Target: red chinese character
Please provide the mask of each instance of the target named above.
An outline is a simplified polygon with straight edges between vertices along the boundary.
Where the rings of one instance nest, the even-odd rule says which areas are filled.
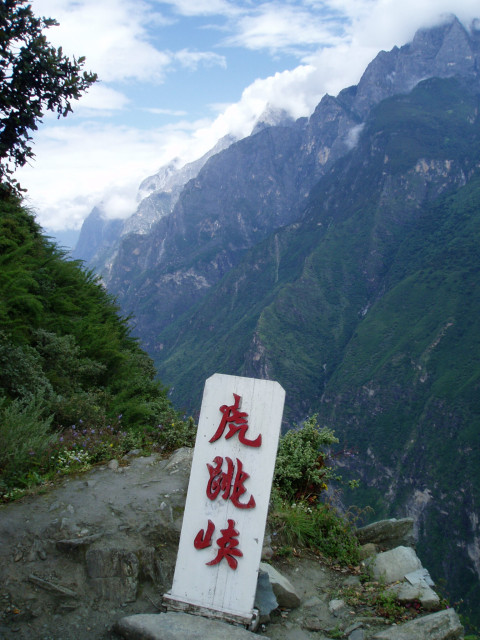
[[[239,434],[238,438],[242,444],[253,447],[260,447],[262,440],[261,434],[254,440],[247,439],[245,434],[249,426],[247,421],[248,413],[239,411],[240,396],[234,393],[233,395],[235,400],[234,404],[230,406],[223,405],[219,408],[223,416],[216,432],[209,442],[214,442],[220,438],[223,434],[227,425],[230,427],[225,439],[229,439],[238,432]]]
[[[208,547],[212,544],[211,540],[215,527],[214,523],[210,520],[208,520],[208,526],[206,532],[202,529],[198,532],[194,540],[194,547],[197,549],[203,549]]]
[[[225,458],[227,462],[227,471],[222,471],[223,459],[220,455],[214,458],[215,467],[207,463],[207,467],[210,474],[210,479],[207,485],[207,497],[212,501],[216,499],[221,491],[224,500],[230,499],[235,506],[240,509],[245,509],[252,508],[256,506],[255,500],[252,494],[247,503],[241,503],[240,499],[246,491],[244,483],[250,476],[244,471],[242,462],[237,457],[237,471],[233,479],[235,468],[233,461],[228,457]]]
[[[235,521],[231,519],[228,519],[228,528],[221,530],[222,536],[217,541],[218,548],[217,556],[211,561],[206,563],[206,565],[212,566],[221,562],[221,560],[225,558],[230,568],[234,570],[237,568],[238,562],[235,556],[242,557],[243,555],[242,551],[237,548],[239,544],[237,537],[239,536],[239,532],[235,528]]]

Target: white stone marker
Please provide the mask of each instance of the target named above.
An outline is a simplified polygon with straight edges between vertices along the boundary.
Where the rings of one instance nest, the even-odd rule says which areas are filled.
[[[254,600],[283,410],[285,392],[278,382],[216,374],[206,381],[201,410],[172,589],[163,597],[168,608],[202,614],[247,624],[252,621]]]

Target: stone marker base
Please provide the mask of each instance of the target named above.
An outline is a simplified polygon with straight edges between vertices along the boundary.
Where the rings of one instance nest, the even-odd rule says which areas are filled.
[[[243,625],[251,630],[255,630],[258,625],[258,611],[254,609],[250,614],[244,615],[226,610],[218,610],[209,608],[202,605],[184,601],[168,593],[163,596],[163,602],[168,611],[181,612],[201,616],[207,618],[220,620],[231,623]]]

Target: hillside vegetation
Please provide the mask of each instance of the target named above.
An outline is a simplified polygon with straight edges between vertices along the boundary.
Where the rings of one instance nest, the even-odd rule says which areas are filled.
[[[100,459],[110,457],[123,449],[144,444],[170,449],[190,440],[193,430],[193,421],[182,421],[168,399],[166,389],[156,380],[153,363],[131,335],[127,320],[119,315],[117,306],[93,274],[82,269],[80,263],[68,259],[63,251],[44,235],[32,216],[15,197],[5,195],[0,201],[0,448],[0,498],[9,499],[13,492],[18,491],[73,466],[81,467]]]

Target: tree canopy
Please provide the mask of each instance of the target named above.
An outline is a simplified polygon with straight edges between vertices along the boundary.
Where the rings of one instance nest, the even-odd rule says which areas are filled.
[[[0,183],[16,190],[20,187],[12,175],[16,168],[23,165],[34,156],[30,142],[32,138],[30,133],[38,128],[38,124],[46,111],[56,112],[60,118],[72,111],[71,101],[79,98],[97,79],[96,74],[84,71],[85,57],[69,59],[63,52],[61,47],[56,48],[49,43],[43,31],[58,24],[53,18],[36,17],[25,0],[0,0]]]

